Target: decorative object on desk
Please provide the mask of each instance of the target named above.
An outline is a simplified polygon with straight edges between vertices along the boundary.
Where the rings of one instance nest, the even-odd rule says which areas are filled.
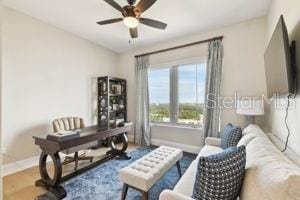
[[[129,121],[128,122],[124,122],[124,127],[131,126],[133,126],[133,122]]]
[[[123,122],[124,122],[124,118],[119,118],[117,119],[116,120],[116,124],[118,125]]]
[[[253,98],[243,98],[237,102],[237,108],[236,110],[237,114],[244,115],[246,116],[246,126],[250,125],[251,124],[255,124],[255,116],[264,115],[264,103],[262,97],[261,99]]]
[[[58,132],[47,135],[47,139],[55,141],[63,141],[75,138],[80,136],[80,132],[78,131],[65,131],[62,130],[58,131]]]
[[[127,119],[127,101],[126,84],[126,80],[118,78],[108,77],[110,76],[107,76],[103,77],[99,77],[98,80],[98,100],[99,98],[98,107],[98,125],[101,127],[117,126],[117,124],[111,123],[113,119],[114,120],[122,118],[123,118],[125,122]],[[105,106],[102,106],[101,101],[103,99],[107,100]],[[109,140],[108,142],[104,142],[104,145],[110,143]],[[102,140],[101,143],[103,144]],[[106,86],[106,88],[103,87]],[[105,116],[105,118],[102,117]]]
[[[115,128],[116,128],[116,120],[110,120],[110,127]]]
[[[57,119],[52,122],[53,126],[53,129],[54,133],[58,133],[58,134],[62,133],[67,134],[69,133],[68,139],[74,139],[74,137],[79,137],[79,132],[75,132],[72,130],[80,130],[85,127],[83,119],[78,117],[64,117],[66,118],[61,118]],[[75,162],[75,165],[74,170],[77,170],[78,165],[78,161],[83,160],[89,160],[90,162],[94,161],[92,156],[88,156],[84,153],[80,155],[79,154],[78,152],[85,149],[89,149],[97,145],[97,141],[92,141],[90,142],[83,145],[83,146],[65,149],[63,152],[64,154],[69,155],[74,153],[74,156],[66,156],[63,165]],[[55,141],[63,141],[63,137],[60,137],[62,138]],[[73,137],[71,133],[75,133]],[[53,140],[53,135],[52,138]]]
[[[116,126],[120,127],[119,124],[125,121],[124,118],[120,118],[115,120],[116,122]]]
[[[133,126],[133,122],[128,121],[124,121],[120,123],[119,126],[120,127],[122,127]]]

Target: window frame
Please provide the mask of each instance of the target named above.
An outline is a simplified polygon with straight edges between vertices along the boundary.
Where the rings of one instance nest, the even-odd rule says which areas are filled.
[[[170,105],[169,103],[170,122],[166,122],[150,121],[150,124],[156,125],[169,126],[176,127],[189,128],[198,129],[202,129],[203,125],[203,124],[198,125],[194,125],[182,123],[179,123],[178,120],[179,104],[178,89],[179,91],[178,82],[178,70],[179,66],[185,65],[196,64],[200,64],[205,63],[205,66],[207,66],[207,57],[199,57],[201,58],[196,58],[187,60],[183,60],[166,63],[157,65],[150,65],[148,69],[148,71],[157,70],[162,69],[169,68],[170,71],[169,76],[170,83],[169,88],[170,91],[169,98]],[[205,78],[206,80],[206,75]],[[150,105],[150,100],[149,103]]]

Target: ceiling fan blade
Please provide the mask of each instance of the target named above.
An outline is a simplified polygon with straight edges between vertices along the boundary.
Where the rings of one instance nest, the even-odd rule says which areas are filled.
[[[156,20],[145,18],[141,18],[140,17],[139,22],[145,25],[160,29],[164,30],[165,28],[166,30],[167,24],[164,23]]]
[[[153,5],[157,0],[140,0],[140,2],[136,5],[136,9],[138,9],[141,13],[145,11]]]
[[[138,32],[137,28],[131,28],[129,29],[130,31],[131,38],[137,38],[138,36]]]
[[[122,11],[122,7],[117,3],[113,0],[103,0],[106,2],[116,9],[120,11],[121,13]]]
[[[113,23],[119,22],[123,20],[123,18],[114,18],[116,19],[111,19],[97,22],[97,24],[101,25],[105,25]]]

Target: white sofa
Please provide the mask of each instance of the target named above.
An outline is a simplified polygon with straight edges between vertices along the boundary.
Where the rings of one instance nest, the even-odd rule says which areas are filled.
[[[238,145],[245,145],[247,153],[246,171],[243,185],[240,197],[241,200],[300,200],[300,168],[281,153],[269,139],[265,133],[256,125],[251,125],[243,130],[243,136]],[[192,196],[195,177],[199,157],[215,154],[223,151],[220,147],[221,139],[211,138],[206,138],[205,145],[196,158],[191,164],[185,173],[176,185],[173,190],[165,190],[160,195],[160,200],[193,200]]]

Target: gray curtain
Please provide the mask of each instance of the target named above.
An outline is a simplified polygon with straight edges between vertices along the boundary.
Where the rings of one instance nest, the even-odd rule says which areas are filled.
[[[220,109],[218,104],[218,100],[220,96],[221,79],[222,71],[223,49],[223,45],[221,40],[217,40],[209,43],[209,47],[208,50],[209,52],[207,64],[206,86],[205,95],[204,121],[204,125],[203,129],[205,137],[219,137],[220,113]]]
[[[136,84],[136,112],[135,133],[135,143],[141,145],[146,146],[150,146],[150,135],[149,114],[149,101],[148,80],[148,72],[149,60],[149,56],[142,56],[144,57],[140,57],[136,58],[135,70]]]

